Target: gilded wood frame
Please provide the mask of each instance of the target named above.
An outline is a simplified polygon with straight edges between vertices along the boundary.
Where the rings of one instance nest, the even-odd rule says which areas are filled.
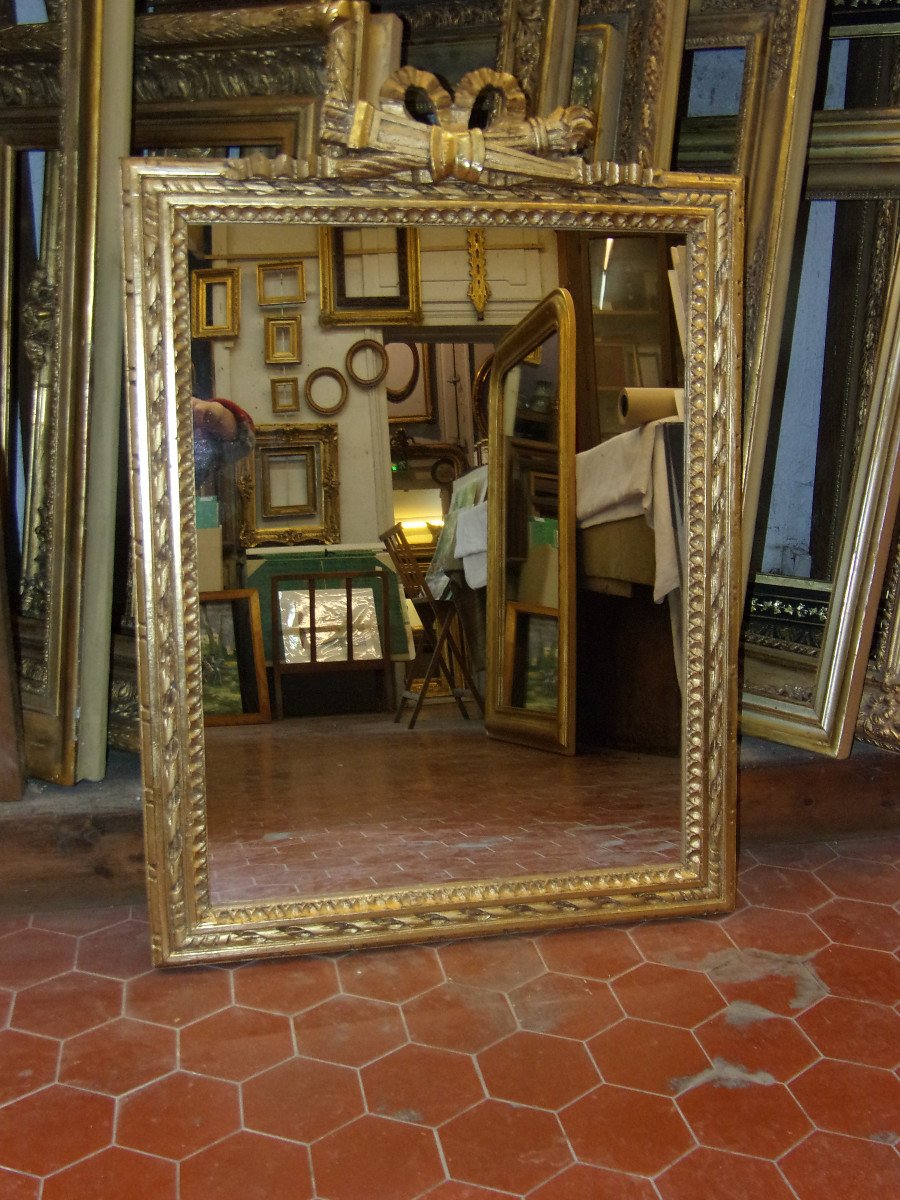
[[[244,547],[271,545],[295,545],[338,542],[340,538],[338,427],[331,423],[313,424],[274,424],[256,426],[256,446],[239,473],[237,483],[241,504],[240,544]],[[302,456],[313,471],[307,475],[308,490],[307,503],[296,506],[293,516],[302,517],[319,516],[317,521],[302,523],[298,521],[278,526],[263,525],[260,519],[291,515],[273,506],[269,481],[268,460],[284,456]]]
[[[86,321],[91,310],[98,123],[96,75],[83,66],[98,43],[103,0],[69,0],[59,5],[60,19],[45,24],[0,26],[0,59],[8,104],[0,109],[1,203],[9,214],[12,148],[65,149],[65,176],[58,195],[64,222],[51,334],[62,351],[50,388],[54,419],[41,436],[47,447],[41,478],[52,482],[30,505],[41,512],[41,613],[21,623],[20,682],[29,773],[63,784],[79,778],[77,730],[81,712],[79,635],[85,602],[80,573],[86,486],[84,471],[91,398]],[[359,0],[314,3],[210,12],[143,15],[136,18],[134,81],[135,145],[193,149],[214,144],[276,145],[281,153],[303,155],[312,149],[323,92],[352,103],[365,83],[365,42],[369,25],[369,5]],[[133,748],[130,730],[137,718],[137,692],[129,670],[133,652],[129,639],[117,638],[113,653],[114,673],[109,699],[110,741]],[[0,361],[0,445],[8,447],[5,397],[10,377]],[[96,529],[96,539],[112,542],[113,530]],[[4,298],[3,341],[8,339],[8,306]]]
[[[487,640],[487,679],[485,695],[485,730],[492,736],[569,754],[575,753],[575,649],[576,582],[575,559],[575,309],[570,295],[562,289],[554,290],[499,342],[494,356],[490,384],[489,475],[488,504],[489,538]],[[558,608],[535,611],[530,615],[555,616],[557,630],[558,701],[553,711],[535,711],[511,702],[518,621],[527,615],[525,606],[510,600],[507,581],[508,531],[507,487],[516,439],[508,436],[505,387],[506,376],[554,334],[558,336],[558,366],[555,442],[525,443],[524,452],[542,452],[554,459],[557,473],[558,565]]]
[[[128,329],[134,474],[133,495],[140,636],[141,725],[152,943],[156,962],[179,963],[308,951],[660,915],[679,915],[730,908],[734,894],[736,648],[739,575],[737,556],[739,445],[741,210],[739,181],[612,170],[593,175],[593,184],[566,184],[560,165],[536,164],[540,189],[509,187],[490,175],[483,183],[420,183],[420,174],[396,168],[391,178],[360,184],[294,170],[246,180],[226,165],[133,160],[126,164],[126,264],[131,307]],[[685,622],[684,758],[681,777],[682,855],[673,865],[498,879],[273,902],[210,904],[200,711],[196,682],[197,628],[192,466],[189,445],[190,354],[187,291],[187,230],[190,223],[241,220],[330,224],[336,221],[400,225],[538,223],[563,230],[672,232],[687,239],[690,283]]]
[[[868,662],[868,656],[900,493],[900,476],[897,469],[900,456],[900,240],[895,245],[890,281],[875,359],[872,389],[860,432],[842,543],[839,551],[818,664],[794,655],[772,675],[771,684],[752,689],[745,683],[741,705],[741,723],[744,733],[786,742],[836,757],[845,757],[850,753]],[[886,653],[891,654],[894,641],[890,639]]]
[[[737,152],[732,168],[747,174],[746,212],[745,345],[743,452],[743,528],[754,530],[761,487],[798,210],[800,202],[825,6],[825,0],[690,0],[685,45],[687,49],[744,46],[747,54],[740,111],[736,122],[713,122],[713,131],[727,124],[736,137],[731,153]],[[699,127],[686,124],[678,147],[688,160],[705,164],[709,159],[702,122]],[[744,543],[744,578],[749,577],[752,536]],[[717,151],[721,153],[721,135],[714,132]]]
[[[887,749],[900,750],[900,550],[890,545],[897,504],[897,427],[900,422],[900,393],[897,380],[900,369],[900,280],[898,274],[897,204],[900,197],[897,172],[889,167],[897,149],[884,140],[896,123],[895,113],[890,109],[830,111],[814,114],[806,195],[813,199],[882,200],[894,207],[881,213],[879,235],[885,242],[876,255],[868,305],[884,300],[877,337],[873,336],[860,370],[861,393],[857,400],[863,423],[856,436],[855,460],[841,543],[818,658],[795,653],[780,653],[768,687],[742,689],[740,726],[747,732],[835,757],[847,757],[855,734]],[[870,646],[879,616],[879,593],[887,576],[874,655],[870,658]],[[867,167],[866,153],[875,150]],[[745,646],[745,656],[756,652]]]

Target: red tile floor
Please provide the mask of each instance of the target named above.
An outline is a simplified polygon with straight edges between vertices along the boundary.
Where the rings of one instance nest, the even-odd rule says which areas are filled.
[[[729,916],[175,971],[151,970],[143,912],[115,908],[0,918],[0,1199],[5,1200],[403,1200],[858,1200],[900,1195],[900,963],[900,837],[755,849],[742,855],[739,908]]]

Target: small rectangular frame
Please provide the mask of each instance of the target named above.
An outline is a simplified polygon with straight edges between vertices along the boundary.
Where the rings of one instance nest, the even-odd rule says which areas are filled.
[[[240,327],[240,268],[202,268],[191,271],[191,320],[193,337],[209,339],[238,337]]]
[[[313,515],[316,511],[315,499],[317,491],[315,447],[309,446],[294,448],[262,448],[259,453],[258,464],[262,486],[261,493],[261,510],[263,517],[270,519]],[[306,500],[292,503],[277,503],[274,493],[273,469],[288,466],[296,460],[301,468],[306,484]]]
[[[395,228],[398,289],[396,296],[348,296],[346,281],[345,226],[322,226],[319,230],[319,251],[321,310],[320,322],[324,325],[371,325],[417,324],[422,322],[419,233],[414,227]]]
[[[291,317],[267,317],[264,322],[265,340],[265,360],[267,364],[299,364],[301,360],[301,325],[299,315]]]
[[[265,723],[272,720],[263,646],[258,592],[252,589],[200,592],[200,626],[204,724],[208,726]],[[213,615],[217,609],[225,621],[214,628]],[[226,643],[226,631],[231,637]]]
[[[257,266],[257,299],[260,307],[296,305],[306,302],[306,292],[304,262],[301,258],[261,262]]]
[[[503,693],[506,704],[534,712],[556,712],[558,701],[558,644],[559,610],[554,608],[508,601],[506,606],[504,670]],[[552,652],[554,685],[552,703],[542,703],[542,679],[539,660],[548,649]],[[552,627],[552,638],[542,638],[541,634]]]
[[[299,411],[300,407],[299,377],[295,376],[280,376],[270,379],[271,397],[271,405],[273,413],[281,413]]]

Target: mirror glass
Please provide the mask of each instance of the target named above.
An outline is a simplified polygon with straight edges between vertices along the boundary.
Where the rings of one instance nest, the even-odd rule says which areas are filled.
[[[729,524],[736,512],[735,344],[726,330],[714,358],[690,355],[684,376],[694,389],[696,434],[662,451],[653,485],[670,518],[688,508],[688,479],[727,473],[717,517],[695,484],[693,548],[687,522],[672,521],[676,558],[687,564],[671,612],[695,614],[693,651],[676,633],[669,606],[606,557],[585,573],[584,586],[653,612],[652,635],[642,614],[627,616],[644,667],[659,657],[686,688],[671,697],[676,743],[618,737],[601,719],[610,673],[588,634],[584,659],[576,651],[575,454],[575,305],[563,287],[557,220],[588,262],[591,238],[619,241],[656,236],[658,214],[635,208],[627,235],[616,232],[619,210],[601,205],[571,224],[571,197],[552,217],[516,198],[517,220],[482,218],[490,299],[482,321],[472,307],[466,193],[429,197],[428,221],[402,227],[403,205],[395,200],[370,215],[338,207],[338,223],[355,216],[361,238],[337,239],[322,253],[335,202],[316,183],[279,186],[265,202],[238,183],[221,184],[210,166],[133,162],[132,169],[167,206],[176,197],[169,276],[144,238],[155,224],[145,221],[128,232],[138,274],[130,351],[137,361],[135,514],[141,540],[158,565],[169,547],[159,505],[176,503],[170,482],[179,479],[175,575],[139,558],[143,602],[155,614],[142,652],[149,731],[172,703],[189,707],[183,793],[190,800],[189,856],[173,853],[171,812],[148,843],[161,862],[159,959],[215,957],[220,951],[337,944],[371,926],[382,940],[431,936],[484,919],[506,929],[522,921],[616,914],[626,902],[606,896],[650,887],[646,906],[726,904],[731,882],[727,820],[716,835],[695,835],[733,797],[734,739],[710,708],[724,702],[731,590],[715,594],[720,620],[711,623],[702,547],[717,546],[726,579],[733,566]],[[449,604],[472,681],[521,717],[567,731],[515,744],[485,734],[485,723],[451,670],[429,694],[414,727],[394,718],[400,690],[414,685],[431,620],[392,569],[383,538],[399,521],[436,596]],[[711,239],[692,202],[670,240],[695,252],[692,302],[697,313],[712,314],[713,263],[729,238]],[[196,271],[233,272],[228,328],[191,326],[191,274]],[[323,279],[346,243],[362,257],[352,318],[323,308]],[[271,676],[278,655],[277,719],[247,719],[249,663],[255,658]],[[479,464],[472,384],[493,353],[487,414],[502,445]],[[198,612],[232,591],[232,625],[204,644]],[[304,282],[276,301],[256,284],[282,261]],[[185,622],[185,658],[170,662],[164,615],[173,603]],[[385,310],[385,293],[420,294],[421,315],[405,325]],[[271,361],[269,327],[273,320],[290,330],[291,361]],[[673,296],[667,282],[646,291],[643,303],[668,323]],[[618,687],[635,711],[646,703],[643,667]],[[573,720],[575,675],[591,736],[576,738]],[[222,725],[222,691],[229,670],[237,721]],[[507,654],[496,658],[490,630],[500,611]],[[188,887],[194,909],[173,908],[171,885]],[[217,723],[203,722],[203,693],[215,688]],[[143,301],[156,280],[172,316]],[[503,512],[502,554],[485,509]],[[165,440],[154,406],[169,397]],[[601,439],[593,450],[610,447],[643,427]],[[730,218],[728,190],[708,201]],[[707,854],[719,864],[710,874],[694,875]],[[590,305],[581,318],[589,342],[594,332]],[[450,559],[438,552],[455,522]],[[489,573],[502,562],[499,601]],[[258,611],[259,643],[244,635]],[[726,287],[718,298],[727,311],[735,297]],[[620,329],[637,346],[644,333]]]

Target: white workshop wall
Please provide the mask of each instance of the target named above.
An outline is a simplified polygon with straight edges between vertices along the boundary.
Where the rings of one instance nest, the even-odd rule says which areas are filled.
[[[236,225],[214,228],[212,267],[237,267],[240,271],[240,337],[213,343],[214,394],[229,398],[243,407],[257,424],[310,424],[329,421],[338,425],[338,445],[342,543],[372,543],[393,521],[388,409],[384,385],[367,390],[354,384],[345,371],[346,352],[361,338],[383,341],[383,329],[360,326],[320,326],[319,280],[316,229],[307,225]],[[487,272],[491,293],[484,321],[493,326],[514,326],[558,281],[554,233],[540,230],[492,229],[487,231]],[[465,229],[422,229],[420,261],[424,322],[429,337],[443,339],[440,331],[476,324],[476,315],[467,293],[470,282]],[[298,306],[258,306],[256,262],[287,255],[304,259],[306,300]],[[322,366],[338,369],[348,382],[348,402],[339,414],[322,417],[307,406],[303,390],[311,372]],[[265,362],[265,317],[298,315],[301,322],[301,363],[271,366]],[[301,399],[298,413],[272,413],[271,380],[291,376],[298,378]],[[375,357],[368,364],[362,354],[353,362],[358,373],[375,373]],[[366,271],[390,279],[390,264],[379,264],[372,260]],[[314,397],[329,404],[334,386],[326,380]]]

